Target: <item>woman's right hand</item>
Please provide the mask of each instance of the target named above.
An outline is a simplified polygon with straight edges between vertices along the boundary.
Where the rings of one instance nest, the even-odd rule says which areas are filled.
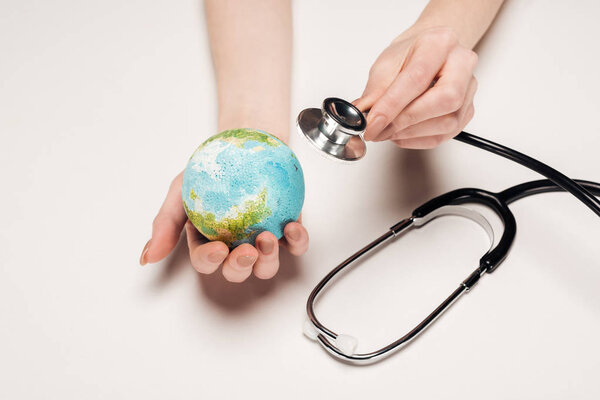
[[[364,93],[353,103],[362,111],[370,109],[365,139],[375,141],[390,140],[402,148],[425,149],[434,147],[458,134],[471,119],[474,113],[473,100],[477,87],[477,81],[473,75],[473,71],[477,62],[477,54],[460,44],[456,34],[452,29],[445,27],[438,27],[415,32],[410,29],[395,39],[381,54],[371,68]]]

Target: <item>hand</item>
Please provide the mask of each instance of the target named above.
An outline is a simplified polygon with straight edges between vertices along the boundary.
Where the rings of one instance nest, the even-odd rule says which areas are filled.
[[[375,141],[391,140],[402,148],[423,149],[432,148],[457,135],[471,119],[474,113],[473,100],[477,87],[477,82],[473,75],[473,71],[477,62],[477,54],[460,45],[454,32],[448,28],[432,28],[413,35],[408,31],[393,41],[391,45],[383,51],[370,70],[368,82],[362,96],[353,103],[362,111],[370,109],[365,139]]]
[[[202,236],[187,218],[183,206],[181,191],[183,176],[183,171],[172,182],[165,200],[153,222],[152,237],[145,246],[140,258],[140,264],[155,263],[166,257],[175,248],[185,224],[190,258],[193,267],[200,273],[211,274],[223,264],[222,273],[227,280],[233,282],[244,282],[252,273],[260,279],[269,279],[275,275],[279,267],[279,245],[286,247],[290,253],[297,256],[305,253],[308,247],[308,234],[305,228],[298,222],[289,222],[284,229],[284,237],[278,241],[272,233],[267,231],[260,233],[256,239],[256,248],[249,244],[242,244],[230,252],[226,244],[219,241],[210,242]]]

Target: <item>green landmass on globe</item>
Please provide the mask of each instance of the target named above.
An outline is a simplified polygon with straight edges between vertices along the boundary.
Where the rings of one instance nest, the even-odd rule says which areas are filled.
[[[259,131],[255,131],[246,129],[232,129],[213,136],[208,139],[201,145],[200,149],[216,140],[229,142],[240,148],[242,148],[245,143],[249,141],[255,141],[259,143],[263,143],[270,146],[277,147],[282,144],[280,141]]]
[[[209,240],[219,240],[225,242],[229,247],[234,241],[241,240],[247,237],[248,233],[252,234],[252,231],[248,232],[248,228],[258,223],[272,214],[271,210],[266,206],[266,198],[267,192],[265,188],[259,195],[256,200],[247,200],[240,206],[233,206],[232,209],[235,214],[231,217],[227,217],[217,221],[214,213],[208,212],[197,212],[190,210],[184,202],[185,211],[193,225],[202,227],[202,232]],[[190,199],[201,201],[191,188]]]
[[[297,220],[304,200],[304,183],[302,170],[297,158],[287,145],[277,138],[265,132],[251,129],[235,129],[222,132],[209,138],[199,146],[190,159],[184,174],[182,189],[183,204],[187,215],[194,226],[208,239],[222,241],[230,247],[245,243],[253,243],[259,232],[270,231],[278,238],[283,237],[283,227],[289,222]]]

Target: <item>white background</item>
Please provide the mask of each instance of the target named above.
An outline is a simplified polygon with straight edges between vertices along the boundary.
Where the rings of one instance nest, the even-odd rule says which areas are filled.
[[[591,399],[600,397],[600,247],[600,220],[590,211],[565,194],[546,194],[514,203],[519,235],[508,258],[495,273],[486,276],[427,332],[402,351],[376,366],[352,367],[338,362],[300,334],[307,294],[326,272],[430,197],[465,185],[497,190],[538,177],[517,165],[454,141],[428,152],[400,150],[387,143],[370,144],[366,159],[355,165],[336,164],[319,156],[293,132],[292,145],[304,167],[306,186],[304,221],[311,235],[311,250],[298,260],[284,254],[279,275],[271,281],[250,280],[242,285],[230,284],[219,273],[202,277],[191,269],[184,244],[167,261],[142,268],[136,263],[171,179],[183,168],[193,149],[216,130],[215,90],[201,4],[197,1],[0,1],[0,395],[1,399],[323,398],[382,398]],[[597,1],[509,1],[480,47],[475,117],[467,129],[538,157],[573,177],[600,181],[599,146],[600,73],[598,5]],[[436,306],[475,267],[486,246],[485,235],[469,221],[447,217],[401,239],[348,274],[318,302],[317,313],[327,327],[359,337],[359,351],[369,351],[400,336]],[[425,1],[303,1],[294,3],[295,41],[293,115],[331,95],[352,100],[361,94],[369,68],[379,52],[417,17]]]

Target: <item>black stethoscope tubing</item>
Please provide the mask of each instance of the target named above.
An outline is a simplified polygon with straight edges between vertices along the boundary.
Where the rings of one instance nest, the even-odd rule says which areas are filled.
[[[593,195],[600,196],[600,183],[582,180],[573,180],[551,167],[526,155],[499,144],[463,131],[455,139],[509,159],[541,174],[548,178],[519,184],[497,193],[477,188],[464,188],[451,191],[431,199],[413,211],[411,217],[404,219],[393,226],[384,234],[351,256],[331,271],[318,283],[309,296],[307,303],[307,311],[313,335],[329,353],[344,361],[358,364],[374,362],[390,354],[412,340],[424,330],[455,301],[465,292],[470,290],[485,273],[493,272],[507,256],[516,236],[516,220],[508,205],[513,202],[532,195],[550,192],[568,191],[593,211],[600,217],[600,201]],[[411,226],[415,220],[424,218],[443,207],[460,205],[466,203],[479,203],[491,209],[501,219],[504,229],[498,242],[481,257],[478,267],[432,312],[421,322],[401,338],[373,352],[360,354],[343,352],[336,344],[339,335],[324,326],[315,315],[313,306],[317,296],[336,275],[360,259],[364,255]]]
[[[600,201],[591,193],[587,189],[555,169],[531,157],[502,145],[484,138],[462,131],[454,139],[471,145],[511,160],[520,164],[544,176],[560,187],[564,190],[570,192],[600,217]]]

